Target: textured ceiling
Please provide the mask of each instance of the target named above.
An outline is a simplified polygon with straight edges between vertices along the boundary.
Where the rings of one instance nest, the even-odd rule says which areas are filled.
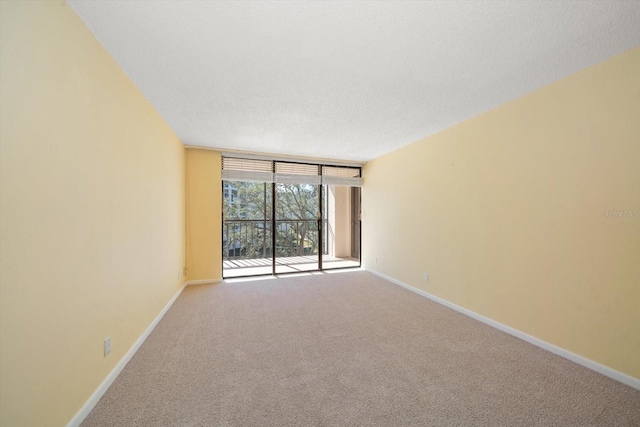
[[[640,1],[440,1],[418,2],[237,2],[191,1],[67,1],[186,145],[346,160],[366,161],[429,135],[608,58],[640,44]]]

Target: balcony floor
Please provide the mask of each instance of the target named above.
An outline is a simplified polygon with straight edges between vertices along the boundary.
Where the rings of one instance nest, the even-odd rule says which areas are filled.
[[[264,275],[272,273],[272,258],[257,258],[255,259],[245,259],[223,260],[223,277],[227,278],[256,275]],[[309,271],[313,271],[318,269],[318,256],[308,256],[284,257],[278,257],[276,260],[276,273],[291,273]],[[360,263],[358,259],[346,257],[342,258],[328,255],[323,255],[323,270],[352,267],[358,267]]]

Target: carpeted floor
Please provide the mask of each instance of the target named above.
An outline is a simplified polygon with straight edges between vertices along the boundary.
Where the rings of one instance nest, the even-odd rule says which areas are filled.
[[[504,426],[535,425],[560,426],[640,426],[640,392],[437,304],[361,270],[349,272],[187,287],[82,425],[88,426],[426,426],[471,425]]]

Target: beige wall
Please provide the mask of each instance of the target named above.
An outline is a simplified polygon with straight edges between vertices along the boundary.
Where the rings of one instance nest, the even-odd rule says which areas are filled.
[[[335,257],[351,257],[351,236],[350,207],[350,187],[342,186],[334,186],[334,204],[333,206],[335,210]]]
[[[640,101],[640,47],[609,60],[430,137],[372,161],[364,167],[363,210],[363,260],[367,267],[628,375],[640,378]],[[429,282],[423,282],[423,272],[429,273]]]
[[[199,149],[186,149],[186,158],[187,180],[186,186],[187,202],[187,231],[186,242],[188,277],[188,281],[216,281],[222,279],[222,220],[221,216],[222,206],[221,152]]]
[[[179,140],[64,1],[4,2],[0,2],[0,150],[0,232],[0,426],[59,426],[66,425],[181,287],[184,255],[184,149]],[[112,354],[103,358],[103,339],[112,337]]]
[[[328,191],[328,216],[327,220],[328,230],[328,241],[327,243],[328,255],[339,257],[351,257],[351,224],[350,220],[351,196],[350,187],[344,186],[328,185],[325,190]]]

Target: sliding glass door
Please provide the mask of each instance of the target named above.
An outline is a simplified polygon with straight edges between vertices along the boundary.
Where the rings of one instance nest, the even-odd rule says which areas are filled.
[[[227,277],[272,274],[272,204],[271,183],[244,181],[223,181],[223,226],[222,230],[223,250],[223,272]]]
[[[324,209],[325,214],[323,224],[324,234],[323,269],[330,269],[352,267],[360,266],[360,214],[359,210],[360,200],[360,193],[359,188],[342,185],[324,185]]]
[[[359,216],[360,196],[360,168],[327,166],[313,164],[223,157],[223,278],[314,271],[335,268],[356,267],[360,265],[360,220]]]
[[[319,200],[320,186],[312,184],[297,184],[275,183],[275,230],[276,244],[275,273],[287,273],[305,271],[312,271],[320,269],[320,250],[321,238],[319,218],[320,206]]]

